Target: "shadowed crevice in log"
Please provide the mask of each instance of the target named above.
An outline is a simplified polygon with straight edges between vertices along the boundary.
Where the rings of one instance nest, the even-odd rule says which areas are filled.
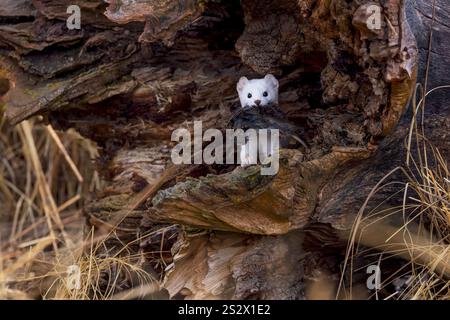
[[[6,94],[10,89],[10,84],[9,80],[4,78],[0,78],[0,97]]]
[[[445,0],[438,0],[436,3],[435,19],[432,30],[433,35],[432,42],[432,48],[430,57],[431,62],[428,72],[429,74],[427,91],[440,86],[450,84],[450,76],[448,58],[448,54],[450,51],[450,44],[448,40],[450,29],[448,18],[450,15],[450,8]],[[406,1],[405,8],[411,28],[417,40],[417,45],[420,51],[419,72],[419,78],[423,85],[425,80],[425,74],[427,67],[428,52],[433,13],[433,2],[427,1]],[[435,114],[441,112],[449,113],[450,107],[447,90],[436,92],[428,101],[427,106],[424,110],[426,114]]]
[[[34,21],[36,14],[36,10],[32,4],[31,0],[4,0],[0,9],[0,25],[5,24],[15,24]]]

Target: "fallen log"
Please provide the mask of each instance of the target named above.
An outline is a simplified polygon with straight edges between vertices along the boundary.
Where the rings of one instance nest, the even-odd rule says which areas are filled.
[[[320,263],[312,258],[304,259],[305,253],[316,254],[326,246],[343,250],[347,241],[338,237],[349,232],[360,209],[377,181],[404,160],[403,140],[407,132],[407,123],[401,121],[417,80],[424,82],[427,57],[431,58],[427,88],[448,83],[450,65],[446,53],[449,48],[447,21],[449,6],[439,0],[433,26],[436,48],[428,51],[428,36],[433,14],[432,6],[424,1],[296,1],[292,0],[196,1],[69,1],[82,9],[82,30],[68,30],[66,25],[68,1],[20,0],[0,8],[0,95],[6,118],[14,124],[35,115],[42,115],[54,128],[62,130],[73,128],[99,145],[100,156],[96,164],[106,183],[105,189],[86,205],[86,215],[93,226],[99,226],[118,223],[119,236],[129,242],[162,224],[177,224],[186,227],[177,231],[181,248],[174,247],[169,269],[159,271],[171,296],[197,298],[304,298],[303,283]],[[204,129],[221,128],[233,112],[237,101],[236,82],[242,76],[256,77],[269,72],[273,73],[280,79],[280,107],[288,119],[302,129],[309,150],[287,149],[282,152],[280,173],[272,178],[259,176],[259,167],[246,168],[202,165],[191,170],[165,175],[171,165],[171,133],[178,128],[192,129],[194,121],[202,121]],[[448,158],[449,153],[447,92],[428,98],[425,123],[431,138]],[[381,9],[380,28],[371,29],[366,22],[373,12],[368,9],[372,4]],[[386,188],[367,207],[375,206],[393,191]],[[146,257],[146,248],[159,245],[157,236],[154,243],[143,242],[139,251]],[[208,231],[197,237],[189,237],[198,228]],[[271,274],[281,275],[282,281],[275,283]],[[195,265],[199,272],[183,271]],[[331,259],[336,270],[340,261]],[[307,239],[303,249],[303,232]]]

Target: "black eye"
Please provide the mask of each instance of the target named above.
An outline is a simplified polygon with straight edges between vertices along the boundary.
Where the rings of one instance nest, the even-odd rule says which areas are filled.
[[[268,96],[268,92],[266,90],[263,94],[264,97],[267,97]]]
[[[252,94],[250,93],[248,93],[248,98],[252,98]]]

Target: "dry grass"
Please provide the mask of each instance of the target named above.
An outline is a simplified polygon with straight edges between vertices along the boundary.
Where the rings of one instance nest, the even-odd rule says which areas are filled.
[[[91,193],[102,188],[98,174],[94,169],[93,160],[98,156],[96,146],[73,131],[57,134],[52,127],[39,123],[39,119],[33,119],[12,127],[0,119],[0,299],[127,299],[148,297],[158,292],[159,287],[155,277],[139,267],[141,256],[129,248],[139,242],[141,237],[130,243],[124,244],[117,238],[114,227],[105,234],[94,234],[93,230],[87,229],[85,217],[81,214],[83,203]],[[114,252],[110,247],[114,241]]]
[[[138,266],[136,262],[139,257],[126,251],[128,246],[124,246],[120,251],[113,254],[105,254],[105,251],[101,250],[106,244],[102,241],[95,242],[93,232],[90,232],[90,236],[81,244],[77,246],[75,250],[68,250],[63,254],[57,256],[55,266],[62,268],[60,272],[56,272],[52,282],[43,296],[43,298],[80,300],[91,299],[97,300],[135,298],[144,297],[157,291],[159,288],[156,282],[152,276]],[[132,295],[136,288],[140,288],[136,295]],[[128,289],[128,283],[132,283],[132,287]],[[115,292],[118,288],[120,293]],[[85,245],[89,245],[88,249]]]
[[[145,297],[156,292],[159,288],[153,277],[138,266],[139,256],[135,256],[129,249],[130,243],[112,253],[107,246],[105,237],[94,236],[93,230],[86,230],[85,219],[81,214],[83,198],[102,187],[97,173],[93,169],[93,159],[98,156],[96,147],[73,131],[57,134],[52,127],[40,123],[36,120],[26,121],[14,128],[0,122],[0,149],[1,153],[0,174],[0,258],[0,299],[125,299]],[[113,229],[108,235],[108,241],[116,239]],[[131,282],[132,288],[127,287]]]
[[[112,253],[107,246],[105,237],[94,237],[93,230],[86,230],[85,220],[81,213],[83,200],[90,193],[102,187],[97,173],[93,169],[93,160],[97,155],[97,150],[94,145],[71,130],[62,134],[57,134],[52,127],[40,124],[35,120],[26,121],[14,128],[1,121],[0,126],[0,149],[1,153],[0,174],[0,259],[0,298],[13,299],[127,299],[145,297],[156,292],[159,288],[153,277],[138,266],[139,257],[132,254],[129,249],[130,243]],[[108,235],[109,242],[117,238],[112,230]],[[132,288],[127,287],[131,282]]]
[[[396,289],[386,299],[450,299],[450,170],[448,162],[426,137],[424,126],[424,110],[426,97],[438,90],[449,90],[450,86],[435,88],[424,95],[421,86],[417,86],[413,101],[413,116],[408,137],[405,142],[407,153],[404,165],[393,170],[377,183],[361,209],[354,224],[348,247],[344,270],[352,274],[357,271],[362,271],[367,265],[358,270],[354,269],[354,259],[373,255],[378,256],[378,265],[381,271],[391,257],[404,258],[405,264],[397,270],[392,270],[374,293],[374,298],[380,298],[380,294],[389,287]],[[402,205],[394,208],[387,205],[388,198],[367,213],[366,209],[369,202],[378,191],[393,185],[400,186],[398,192],[391,197],[403,197]],[[344,276],[341,280],[340,291],[345,287]],[[376,248],[380,253],[375,254],[368,248]],[[402,178],[392,180],[393,176]]]

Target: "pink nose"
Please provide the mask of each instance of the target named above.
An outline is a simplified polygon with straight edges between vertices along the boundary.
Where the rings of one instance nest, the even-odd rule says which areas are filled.
[[[261,100],[256,100],[254,101],[257,106],[259,106],[261,104]]]

